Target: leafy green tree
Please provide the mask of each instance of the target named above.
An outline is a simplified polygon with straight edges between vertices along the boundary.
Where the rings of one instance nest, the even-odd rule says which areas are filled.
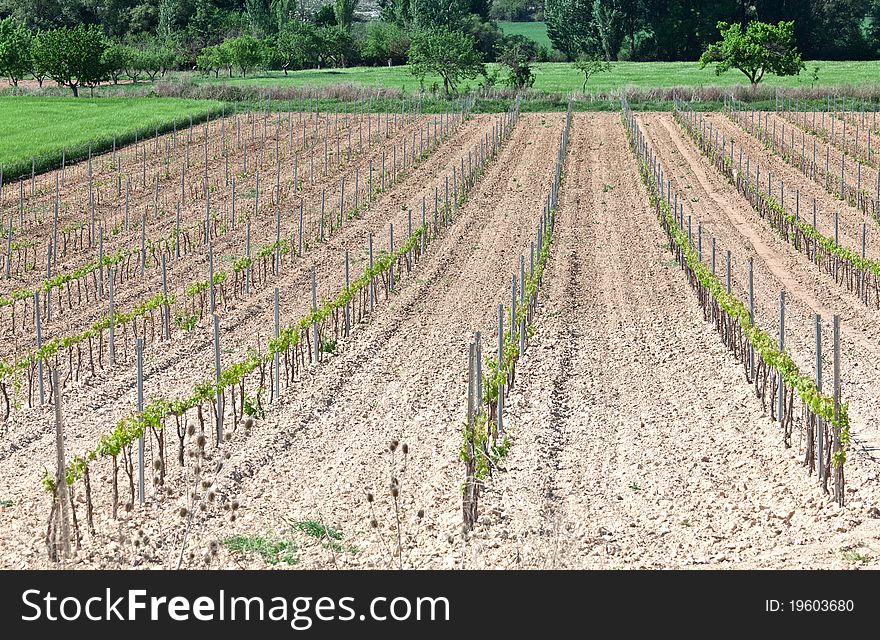
[[[506,74],[505,83],[512,88],[517,89],[531,88],[536,80],[530,64],[535,60],[537,53],[537,48],[534,42],[520,35],[513,35],[505,38],[497,57],[497,61],[504,67]]]
[[[247,18],[252,32],[262,37],[274,33],[276,22],[271,10],[270,0],[244,0]]]
[[[74,96],[78,96],[79,86],[94,86],[105,77],[105,70],[102,60],[104,52],[108,44],[100,28],[95,25],[80,24],[73,28],[61,27],[57,29],[41,32],[38,36],[38,45],[32,48],[32,53],[39,56],[39,63],[49,76],[60,85],[70,87]]]
[[[223,29],[223,15],[211,0],[195,0],[195,10],[187,25],[187,48],[191,55],[190,59],[194,58],[196,53],[208,45],[217,43],[221,39],[220,34]]]
[[[350,32],[354,17],[354,13],[359,3],[359,0],[334,0],[333,7],[337,27],[338,26],[346,31]]]
[[[249,35],[245,35],[225,41],[222,46],[227,47],[233,64],[241,70],[242,75],[246,77],[248,71],[263,64],[267,56],[265,46],[263,42]]]
[[[162,42],[167,43],[171,41],[176,29],[176,17],[178,5],[178,0],[159,0],[158,9],[158,23],[156,32],[158,37]]]
[[[180,57],[173,48],[166,46],[161,46],[156,49],[155,53],[159,66],[161,76],[164,77],[170,71],[179,66],[181,62]]]
[[[270,0],[270,12],[275,28],[275,33],[279,35],[295,18],[297,4],[297,0]]]
[[[450,96],[450,90],[454,91],[461,80],[474,78],[485,73],[485,68],[480,54],[475,50],[473,38],[466,34],[441,28],[436,28],[418,32],[413,38],[409,53],[409,61],[411,73],[419,78],[423,84],[426,74],[439,74],[443,80],[445,96]]]
[[[118,84],[120,78],[125,72],[125,68],[127,60],[128,48],[119,43],[113,43],[108,46],[103,53],[102,62],[108,75],[114,84]]]
[[[534,3],[529,0],[492,0],[490,11],[490,17],[496,20],[511,21],[526,21],[530,19],[533,9]]]
[[[324,4],[315,14],[313,20],[315,26],[319,28],[323,27],[336,26],[336,18],[333,4]]]
[[[396,24],[379,21],[371,21],[367,26],[365,38],[361,48],[361,54],[365,61],[371,64],[385,64],[389,60],[394,64],[401,64],[405,62],[411,42],[409,34],[402,28]]]
[[[209,45],[200,52],[196,59],[196,66],[202,73],[206,74],[214,73],[215,77],[219,77],[220,71],[224,65],[221,56],[221,45]]]
[[[43,82],[47,75],[47,71],[45,66],[44,57],[39,52],[40,45],[41,31],[32,34],[30,51],[28,56],[29,72],[37,81],[40,88],[43,86]]]
[[[17,87],[20,79],[29,73],[31,65],[31,48],[32,34],[25,26],[12,17],[8,17],[0,21],[0,74],[8,78],[13,87]]]
[[[464,19],[470,12],[470,0],[410,0],[413,24],[419,30],[428,30],[443,27],[453,30],[458,28]]]
[[[596,36],[603,51],[606,60],[616,60],[624,37],[624,15],[621,9],[619,0],[593,0],[593,25]]]
[[[880,0],[873,0],[868,17],[869,22],[866,35],[868,47],[874,57],[880,57]]]
[[[377,3],[380,9],[380,17],[385,22],[395,24],[407,30],[412,26],[413,18],[412,0],[378,0]]]
[[[587,83],[590,77],[598,73],[607,72],[611,70],[611,63],[596,55],[591,56],[583,56],[575,62],[575,66],[584,76],[584,80],[581,92],[585,92]]]
[[[137,83],[145,72],[149,63],[146,52],[139,48],[135,47],[125,47],[124,52],[124,65],[123,69],[125,74],[133,83]]]
[[[497,51],[503,47],[504,38],[504,34],[495,22],[482,19],[479,15],[473,13],[463,17],[457,30],[473,37],[475,48],[482,56],[485,61],[494,60]]]
[[[545,18],[547,26],[548,36],[556,49],[563,53],[570,60],[574,60],[581,55],[595,55],[601,50],[601,44],[597,38],[593,23],[593,0],[545,0]]]
[[[305,68],[308,63],[318,58],[319,40],[314,26],[309,23],[290,22],[280,31],[276,39],[275,53],[278,63],[287,75],[289,68],[298,69]]]
[[[318,46],[319,58],[325,66],[344,67],[356,54],[354,46],[354,41],[350,33],[338,26],[318,28]]]
[[[742,72],[755,88],[767,72],[780,76],[797,75],[805,66],[794,44],[794,23],[781,21],[776,25],[760,22],[750,22],[744,33],[741,25],[719,22],[717,26],[723,39],[710,45],[699,59],[701,68],[714,63],[716,74],[720,75],[733,68]]]
[[[161,72],[164,76],[164,70],[173,63],[174,55],[171,51],[170,56],[168,51],[161,48],[148,48],[143,53],[143,62],[144,66],[143,70],[151,81],[155,81],[156,78]]]

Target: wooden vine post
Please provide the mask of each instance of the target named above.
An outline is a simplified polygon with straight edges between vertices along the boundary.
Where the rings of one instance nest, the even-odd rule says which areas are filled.
[[[476,454],[474,446],[474,434],[475,400],[474,396],[475,376],[476,345],[472,342],[469,347],[467,385],[466,433],[465,454],[465,482],[463,494],[463,521],[465,530],[469,531],[473,529],[476,521],[477,503],[476,468]]]
[[[57,507],[54,511],[55,523],[55,547],[56,559],[67,560],[70,556],[69,497],[66,476],[61,396],[57,369],[52,371],[55,409],[56,460],[57,468],[55,483],[56,492],[54,499]]]

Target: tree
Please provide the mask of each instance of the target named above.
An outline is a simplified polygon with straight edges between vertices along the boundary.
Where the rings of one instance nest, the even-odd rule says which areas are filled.
[[[468,15],[460,21],[459,28],[455,30],[465,33],[473,38],[475,50],[481,54],[483,59],[488,61],[494,59],[498,50],[503,47],[504,38],[504,34],[495,22],[484,20],[478,15],[473,13]]]
[[[128,53],[128,49],[119,43],[113,43],[105,49],[102,59],[103,64],[107,73],[114,84],[118,84],[119,79],[125,71]]]
[[[413,20],[413,13],[412,4],[414,0],[376,0],[380,10],[380,16],[383,21],[395,24],[407,30],[411,28]]]
[[[548,36],[556,49],[563,53],[570,60],[575,60],[581,55],[595,55],[601,50],[601,44],[597,38],[593,24],[593,0],[545,0],[545,17],[547,26]]]
[[[32,35],[30,50],[28,57],[29,73],[37,80],[39,88],[42,88],[44,79],[47,75],[47,71],[45,67],[44,58],[39,52],[41,31]]]
[[[438,74],[443,79],[445,96],[450,96],[450,90],[455,91],[460,80],[473,78],[486,72],[480,54],[475,50],[473,38],[466,34],[439,28],[417,32],[413,38],[409,53],[410,71],[423,82],[427,74]]]
[[[319,28],[323,27],[336,26],[336,18],[334,8],[332,4],[324,4],[315,14],[313,20],[315,26]]]
[[[491,5],[490,13],[490,17],[496,20],[511,21],[526,21],[530,19],[534,4],[529,0],[494,0]]]
[[[72,28],[64,27],[42,32],[38,36],[37,46],[33,48],[33,53],[40,57],[38,62],[50,77],[60,85],[71,87],[74,96],[78,96],[78,86],[93,86],[105,78],[105,69],[102,60],[104,52],[108,45],[101,29],[95,25],[80,24]]]
[[[428,30],[443,27],[452,30],[458,29],[465,17],[470,13],[470,0],[410,0],[410,8],[414,25],[419,30]]]
[[[158,23],[156,32],[158,37],[162,42],[166,43],[170,42],[174,33],[178,0],[159,0],[158,13]]]
[[[125,74],[133,83],[137,83],[143,73],[146,71],[148,64],[146,53],[141,49],[134,47],[125,47],[124,52],[124,65],[123,69]]]
[[[354,13],[360,0],[334,0],[333,8],[336,21],[336,25],[348,32],[350,32],[354,16]]]
[[[8,78],[13,87],[17,87],[19,80],[30,71],[31,63],[31,44],[32,36],[29,30],[22,24],[12,17],[8,17],[0,22],[0,74]]]
[[[156,76],[160,73],[164,66],[161,52],[157,49],[148,49],[143,52],[143,69],[151,82],[155,81]]]
[[[537,53],[535,43],[521,35],[506,36],[501,46],[496,60],[506,69],[506,84],[515,89],[530,88],[534,83],[535,78],[531,68],[530,63],[535,60]]]
[[[276,33],[279,34],[294,20],[297,4],[296,0],[271,0],[270,5],[270,13],[275,25]]]
[[[180,63],[180,58],[173,48],[166,46],[161,46],[156,49],[155,54],[159,67],[161,76],[164,78],[167,72],[177,67]]]
[[[232,61],[242,71],[242,75],[246,76],[248,71],[262,64],[266,57],[266,50],[263,42],[249,35],[245,35],[225,41],[222,46],[227,47]]]
[[[250,26],[250,31],[261,37],[274,33],[274,29],[277,23],[275,18],[272,13],[269,0],[244,0],[244,4],[248,21]]]
[[[321,62],[327,66],[340,67],[345,67],[348,60],[355,56],[354,42],[351,34],[338,26],[331,26],[319,28],[317,32],[318,51]]]
[[[586,86],[589,79],[592,75],[603,72],[607,72],[611,70],[611,63],[598,56],[584,56],[580,58],[575,62],[575,66],[584,76],[582,92],[586,92]]]
[[[794,21],[781,21],[776,25],[760,22],[750,22],[743,33],[741,25],[719,22],[717,26],[723,39],[710,45],[700,58],[700,68],[714,63],[716,74],[720,75],[732,68],[737,69],[747,76],[753,88],[760,82],[766,72],[782,76],[797,75],[805,66],[794,44]]]
[[[223,65],[221,58],[220,45],[209,45],[200,52],[196,59],[196,66],[202,73],[207,74],[214,73],[215,77],[219,77],[219,73]]]
[[[603,51],[606,60],[616,60],[624,37],[624,26],[623,22],[624,16],[620,7],[620,0],[594,0],[592,8],[593,14],[593,24],[596,36]]]
[[[220,35],[223,24],[223,17],[217,7],[209,0],[195,0],[195,9],[187,25],[187,47],[192,57],[207,45],[216,43],[221,39]]]
[[[279,33],[276,39],[275,55],[286,76],[289,68],[299,69],[305,67],[309,61],[317,59],[319,46],[317,33],[314,27],[309,23],[291,22],[286,25]]]
[[[397,24],[378,21],[370,21],[367,26],[365,38],[361,48],[361,54],[365,61],[372,64],[384,64],[390,61],[394,64],[401,64],[405,62],[411,42],[409,34]]]

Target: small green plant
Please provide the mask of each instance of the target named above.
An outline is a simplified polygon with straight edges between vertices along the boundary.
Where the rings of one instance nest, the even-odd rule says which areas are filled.
[[[247,535],[236,535],[224,540],[223,544],[230,551],[236,553],[260,555],[267,564],[276,565],[282,562],[291,565],[295,564],[299,561],[296,555],[297,545],[292,541],[281,539],[274,540],[263,536]]]
[[[867,555],[853,549],[852,549],[842,551],[842,557],[845,561],[853,563],[867,564],[870,560],[870,556]]]
[[[613,185],[605,184],[603,182],[603,189],[602,187],[603,192],[608,192],[614,189],[614,187]]]
[[[315,519],[308,518],[303,520],[289,521],[290,526],[294,529],[305,533],[307,536],[320,539],[326,536],[335,540],[341,540],[343,536],[342,532]]]
[[[196,327],[198,320],[198,316],[194,314],[178,313],[175,317],[175,325],[184,331],[189,332]]]
[[[326,339],[321,342],[320,348],[321,352],[326,353],[331,353],[335,352],[337,345],[337,341],[334,339]]]
[[[0,507],[10,507],[14,505],[14,500],[10,499],[0,499]]]
[[[292,530],[301,532],[307,537],[320,541],[323,547],[331,550],[337,553],[356,553],[360,550],[356,546],[347,545],[341,542],[343,538],[343,532],[318,520],[310,518],[300,520],[286,519],[286,521]]]
[[[490,474],[490,468],[496,468],[506,456],[511,444],[506,434],[501,441],[494,444],[490,443],[490,434],[491,425],[487,425],[487,417],[485,412],[481,412],[474,417],[473,436],[469,434],[467,425],[463,426],[461,431],[463,440],[459,456],[461,461],[467,462],[469,451],[472,445],[475,458],[475,477],[480,480],[486,479]]]
[[[266,413],[262,400],[265,393],[265,389],[260,387],[255,395],[246,394],[243,401],[243,410],[245,414],[254,418],[264,418]]]
[[[641,489],[640,485],[634,482],[631,482],[628,486],[628,488],[636,492],[641,491]]]

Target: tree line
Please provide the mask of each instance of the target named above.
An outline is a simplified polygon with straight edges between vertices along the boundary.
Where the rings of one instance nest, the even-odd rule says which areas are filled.
[[[156,32],[119,37],[109,34],[106,26],[81,22],[72,26],[36,27],[12,15],[0,20],[0,73],[16,87],[23,78],[33,76],[41,87],[46,77],[68,87],[77,95],[80,87],[93,87],[104,81],[155,79],[176,68],[196,69],[207,75],[246,75],[258,68],[288,70],[348,66],[352,64],[411,64],[411,71],[423,80],[428,75],[440,75],[445,94],[453,93],[462,79],[483,76],[487,84],[502,82],[516,88],[528,87],[535,81],[529,64],[546,56],[546,51],[524,36],[503,34],[489,15],[489,0],[380,0],[381,18],[358,24],[358,0],[338,0],[310,11],[305,4],[272,0],[268,16],[252,17],[235,28],[217,28],[224,23],[218,8],[208,0],[196,0],[196,10],[185,32],[161,25]],[[483,64],[488,61],[501,62],[501,71],[488,72]]]
[[[348,44],[347,59],[353,63],[382,64],[403,62],[414,27],[440,17],[439,26],[460,21],[460,30],[472,36],[485,59],[493,61],[498,42],[502,37],[495,20],[546,20],[554,47],[565,59],[600,56],[607,60],[696,60],[717,35],[717,22],[735,23],[795,21],[794,42],[806,59],[870,59],[880,56],[880,0],[618,0],[363,0],[360,8],[356,0],[0,0],[0,17],[13,16],[32,30],[47,30],[57,27],[96,24],[112,39],[129,42],[157,38],[177,51],[184,62],[192,65],[203,48],[245,34],[261,40],[275,37],[292,23],[310,25],[318,29],[337,26],[352,39],[335,45]],[[537,59],[554,59],[555,51],[537,49]],[[336,34],[322,33],[332,39]]]
[[[607,60],[678,61],[695,61],[718,34],[717,23],[746,25],[758,21],[767,23],[794,22],[794,44],[805,58],[820,60],[872,59],[880,57],[880,0],[798,0],[793,2],[776,0],[545,0],[543,14],[551,41],[571,60],[584,55],[591,57],[599,56]]]
[[[532,62],[549,59],[547,49],[520,35],[503,35],[493,17],[493,0],[379,0],[375,15],[366,21],[358,11],[360,0],[332,0],[331,4],[308,5],[311,0],[247,0],[241,7],[236,0],[149,0],[156,13],[155,25],[145,17],[133,31],[132,15],[148,15],[135,6],[114,15],[116,21],[90,23],[75,0],[40,0],[62,4],[59,20],[71,15],[84,18],[74,24],[57,26],[40,13],[26,19],[13,14],[0,21],[0,73],[16,85],[30,75],[41,85],[46,77],[74,91],[106,81],[154,79],[172,69],[196,69],[207,75],[246,75],[259,67],[284,70],[349,66],[353,64],[410,64],[410,71],[421,79],[439,75],[445,95],[454,92],[462,80],[482,76],[483,85],[505,84],[516,89],[533,86]],[[880,18],[858,12],[880,6],[880,0],[822,0],[822,7],[846,5],[857,12],[838,15],[835,29],[807,12],[806,26],[795,20],[780,20],[776,25],[758,20],[763,14],[786,13],[761,0],[718,0],[709,4],[695,0],[544,0],[543,5],[527,5],[527,15],[543,15],[558,55],[575,62],[586,83],[591,75],[608,70],[609,61],[624,59],[700,59],[703,65],[714,63],[719,74],[733,67],[745,73],[754,87],[767,72],[782,75],[799,73],[809,52],[838,45],[840,51],[867,51],[880,29]],[[805,47],[799,44],[798,33],[811,33],[817,23],[825,26],[825,45],[813,41]],[[706,21],[726,14],[735,12],[743,19]],[[801,12],[817,3],[805,0],[790,12]],[[130,16],[124,28],[119,21],[122,14]],[[850,22],[859,24],[855,32],[846,28]],[[501,63],[491,71],[485,63]],[[134,0],[112,0],[121,5]]]

